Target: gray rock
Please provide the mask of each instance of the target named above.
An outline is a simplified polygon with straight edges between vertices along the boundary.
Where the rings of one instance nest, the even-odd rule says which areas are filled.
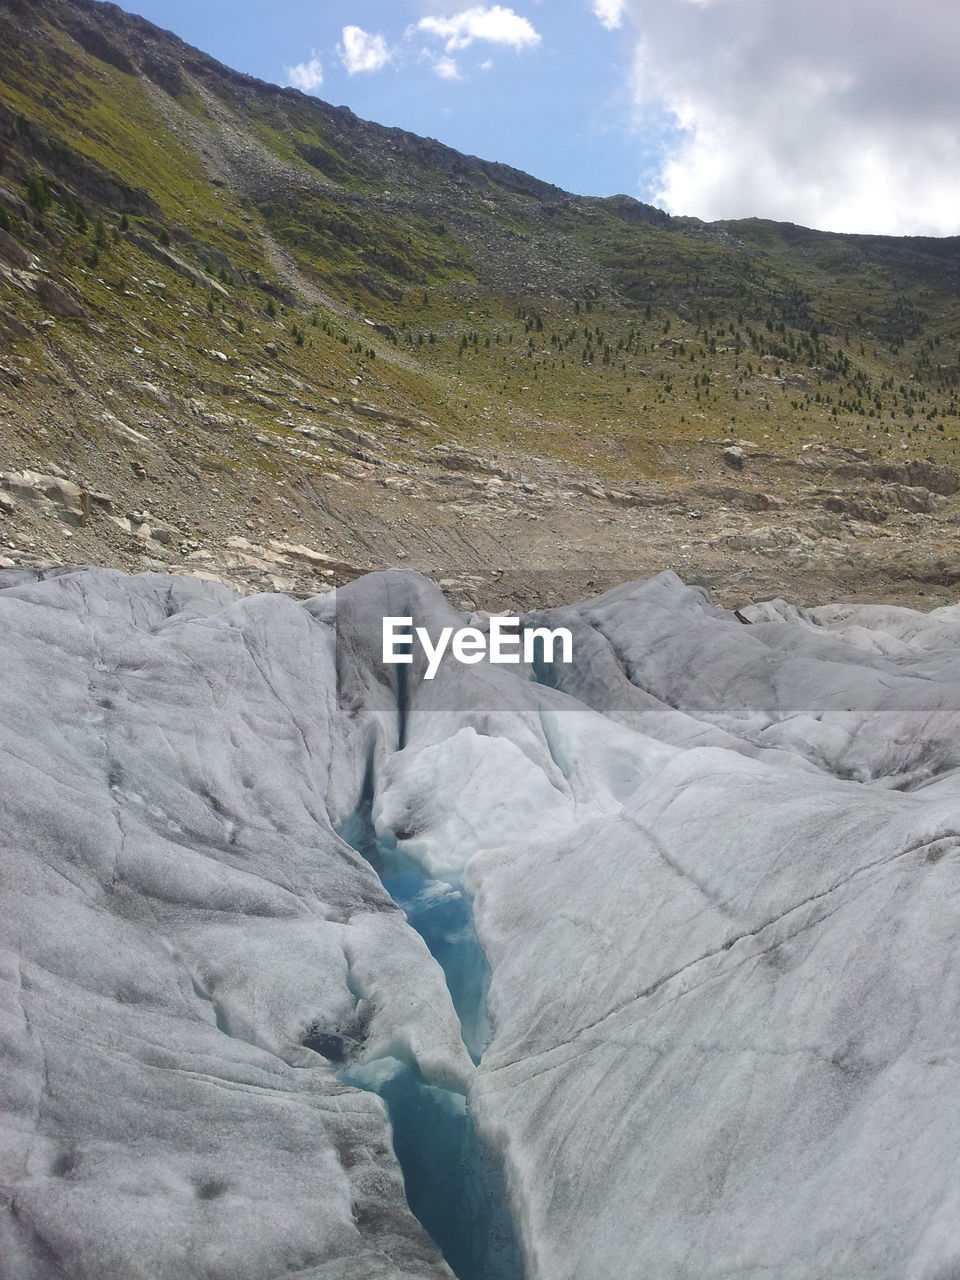
[[[149,536],[162,545],[167,546],[180,537],[180,531],[174,526],[152,515],[149,518],[149,526],[143,525],[144,529],[149,527]]]
[[[62,318],[83,318],[86,314],[80,302],[54,281],[44,278],[39,278],[36,284],[37,295],[45,309],[55,315]]]
[[[850,497],[842,494],[831,494],[826,497],[823,502],[824,509],[850,518],[873,524],[879,524],[885,522],[888,518],[889,513],[886,508],[867,498]]]
[[[27,269],[31,261],[31,256],[12,235],[0,228],[0,260],[18,269]]]
[[[88,492],[79,485],[60,477],[29,471],[0,474],[0,487],[31,501],[45,499],[55,506],[61,518],[71,525],[80,525],[90,517],[90,498]]]
[[[920,486],[891,484],[882,486],[881,493],[882,499],[890,506],[900,510],[927,513],[934,511],[938,505],[943,505],[943,498],[934,495],[929,489]]]

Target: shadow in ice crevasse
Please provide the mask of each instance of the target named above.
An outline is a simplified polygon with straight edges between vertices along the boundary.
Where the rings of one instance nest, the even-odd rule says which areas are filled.
[[[443,971],[461,1026],[464,1043],[474,1062],[479,1062],[492,1030],[487,1011],[486,1000],[490,976],[489,964],[475,932],[471,898],[461,887],[428,876],[421,865],[398,848],[395,838],[376,836],[369,811],[370,800],[362,798],[357,811],[338,830],[339,836],[357,850],[374,867],[391,897],[404,912],[410,925],[421,935]]]
[[[386,872],[382,881],[388,893],[404,911],[411,926],[422,936],[430,951],[443,970],[461,1026],[464,1043],[474,1062],[478,1063],[492,1033],[486,1010],[486,997],[490,976],[488,962],[475,932],[471,900],[464,890],[448,883],[430,879],[420,871]]]
[[[392,1127],[394,1150],[404,1175],[405,1194],[410,1208],[436,1243],[458,1280],[523,1280],[522,1259],[507,1198],[499,1158],[479,1136],[462,1095],[424,1082],[410,1065],[391,1059],[344,1071],[340,1078],[349,1084],[378,1092],[386,1103]]]
[[[346,1083],[378,1093],[386,1103],[392,1127],[394,1150],[404,1176],[405,1194],[412,1211],[437,1244],[458,1280],[523,1280],[522,1256],[507,1196],[500,1157],[480,1136],[462,1095],[423,1080],[414,1065],[391,1058],[345,1069],[339,1076]],[[428,877],[421,866],[399,850],[393,837],[377,837],[371,818],[373,785],[370,769],[357,810],[337,832],[372,864],[394,901],[402,908],[410,925],[419,932],[443,970],[460,1023],[466,1048],[477,1064],[492,1033],[485,1002],[491,972],[475,931],[470,897],[461,887]]]

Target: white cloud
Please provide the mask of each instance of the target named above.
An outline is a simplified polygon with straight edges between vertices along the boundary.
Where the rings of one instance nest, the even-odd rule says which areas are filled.
[[[418,25],[419,30],[445,40],[445,50],[448,55],[466,48],[475,41],[483,41],[510,46],[518,50],[536,46],[541,38],[528,19],[517,14],[511,9],[498,4],[491,7],[477,6],[449,16],[428,16],[421,19]]]
[[[873,0],[867,9],[861,0],[806,0],[802,5],[781,0],[624,0],[624,9],[639,31],[632,83],[640,115],[667,112],[681,128],[665,159],[655,199],[674,212],[716,218],[757,215],[836,230],[909,234],[960,233],[960,112],[957,99],[955,50],[960,46],[960,6],[953,0]]]
[[[592,0],[592,12],[609,31],[621,27],[626,6],[626,0]]]
[[[433,66],[434,73],[439,77],[443,79],[453,80],[460,79],[460,73],[457,62],[449,56],[444,55],[439,57],[434,61]]]
[[[358,26],[348,25],[342,29],[342,43],[337,47],[341,60],[349,75],[379,71],[391,60],[391,53],[383,35],[368,33]]]
[[[492,70],[494,63],[491,58],[487,58],[479,64],[479,70],[486,72]]]
[[[314,51],[309,62],[305,62],[292,67],[288,67],[286,71],[287,78],[286,83],[307,93],[315,93],[323,84],[323,74],[321,62]]]

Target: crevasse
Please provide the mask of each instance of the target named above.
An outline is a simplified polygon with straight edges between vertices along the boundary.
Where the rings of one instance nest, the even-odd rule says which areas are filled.
[[[345,1083],[377,1092],[386,1103],[392,1128],[394,1150],[403,1173],[407,1201],[459,1280],[523,1280],[523,1264],[498,1153],[480,1136],[463,1095],[425,1080],[413,1063],[383,1058],[372,1063],[349,1067],[340,1074]],[[368,770],[358,808],[337,832],[373,865],[387,890],[442,967],[472,1060],[478,1064],[492,1030],[485,1005],[490,968],[475,932],[471,899],[461,886],[428,877],[421,866],[398,850],[395,838],[377,837],[371,818],[373,791],[372,770]]]

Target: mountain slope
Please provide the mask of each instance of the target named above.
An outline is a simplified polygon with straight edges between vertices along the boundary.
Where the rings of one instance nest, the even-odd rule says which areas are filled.
[[[451,572],[476,596],[492,563],[509,570],[524,561],[622,578],[688,557],[714,588],[745,596],[797,587],[810,597],[826,592],[825,572],[840,574],[849,592],[949,590],[954,520],[960,403],[960,241],[831,235],[757,221],[708,224],[672,217],[628,198],[581,199],[522,174],[235,73],[142,20],[91,0],[2,1],[0,8],[0,397],[10,469],[60,470],[115,497],[117,525],[95,513],[72,530],[69,552],[129,567],[195,557],[241,584],[277,581],[306,589],[297,560],[267,545],[272,538],[321,549],[340,564],[373,567],[402,556],[431,573]],[[29,500],[8,524],[13,559],[61,559],[67,550],[45,507]],[[254,542],[256,565],[235,564],[228,537]],[[770,510],[794,540],[769,546]],[[160,521],[177,531],[164,542],[136,533]],[[502,524],[524,557],[496,550]],[[539,588],[526,579],[517,589],[528,600]]]

